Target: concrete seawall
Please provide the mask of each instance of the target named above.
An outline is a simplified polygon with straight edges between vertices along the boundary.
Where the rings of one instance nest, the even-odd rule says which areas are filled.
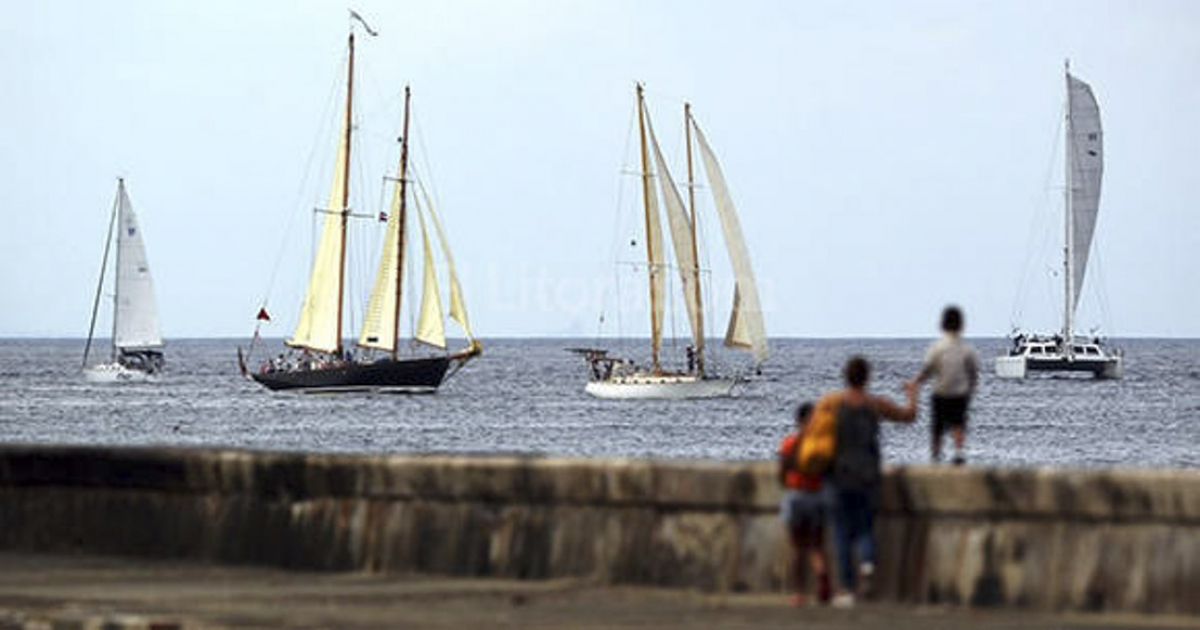
[[[527,578],[590,577],[602,583],[693,587],[707,590],[779,591],[785,588],[786,545],[777,516],[778,493],[772,464],[618,460],[570,460],[529,457],[437,457],[325,455],[233,451],[4,446],[0,448],[0,549],[8,551],[107,554],[322,570],[354,570]],[[1200,471],[1078,471],[904,467],[887,471],[880,522],[879,596],[893,601],[1058,610],[1115,611],[1200,615]]]

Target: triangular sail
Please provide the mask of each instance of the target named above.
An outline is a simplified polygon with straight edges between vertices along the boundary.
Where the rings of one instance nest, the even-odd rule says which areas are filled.
[[[469,340],[474,339],[470,326],[464,299],[451,252],[439,218],[427,191],[421,185],[421,191],[425,201],[425,209],[433,225],[447,265],[450,297],[450,305],[449,316],[459,323]]]
[[[398,224],[401,219],[401,187],[397,181],[387,220],[385,238],[358,345],[365,348],[372,348],[391,352],[396,349],[397,321],[398,308],[396,303],[399,296],[397,289],[398,276],[401,272],[399,260],[399,249],[404,247],[403,235]]]
[[[692,334],[694,347],[698,348],[703,345],[703,330],[699,287],[695,281],[697,264],[692,247],[691,236],[691,223],[684,209],[684,205],[664,160],[648,116],[646,124],[655,161],[661,192],[665,207],[675,256],[679,269],[682,288]]]
[[[661,346],[661,335],[665,309],[665,268],[662,233],[656,196],[650,181],[654,176],[649,163],[645,126],[648,120],[642,95],[642,87],[638,85],[638,109],[640,132],[643,195],[647,256],[647,267],[650,298],[649,302],[651,319],[651,345],[654,370],[659,368],[658,357]]]
[[[693,124],[708,181],[713,193],[714,201],[735,276],[735,297],[725,341],[726,345],[749,349],[757,362],[761,363],[767,358],[768,349],[760,302],[748,252],[733,202],[720,166],[703,133],[693,120]]]
[[[349,149],[349,137],[348,130],[350,101],[347,99],[347,115],[340,134],[337,159],[323,226],[311,273],[306,295],[293,336],[286,343],[291,346],[326,352],[334,352],[340,348],[339,323],[342,296],[341,285],[342,264],[344,243],[345,203],[348,180],[346,165],[346,156]]]
[[[120,180],[119,188],[116,272],[116,301],[114,317],[114,345],[120,350],[150,350],[162,348],[163,342],[159,327],[153,282],[148,264],[140,228],[125,189],[124,182]]]
[[[1072,241],[1069,251],[1073,252],[1072,268],[1073,296],[1072,310],[1077,308],[1085,275],[1093,235],[1097,219],[1103,169],[1103,137],[1098,104],[1088,84],[1068,74],[1070,130],[1067,145],[1070,174],[1070,210],[1072,214],[1070,237]]]
[[[418,204],[418,215],[420,222],[423,250],[423,282],[419,316],[414,337],[418,341],[439,348],[446,348],[445,330],[435,263],[423,212]]]

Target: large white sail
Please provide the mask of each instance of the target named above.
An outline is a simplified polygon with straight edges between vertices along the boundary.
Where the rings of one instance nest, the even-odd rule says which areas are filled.
[[[114,344],[117,348],[125,350],[157,349],[162,347],[163,341],[159,327],[153,282],[148,264],[140,228],[125,189],[123,179],[119,183],[117,251],[116,264],[116,300],[114,316]]]
[[[1073,252],[1072,269],[1072,310],[1077,308],[1084,279],[1097,218],[1103,170],[1103,137],[1098,104],[1088,84],[1068,74],[1069,134],[1067,145],[1070,174],[1070,188],[1071,233],[1068,237],[1073,239],[1068,251]]]
[[[434,259],[424,216],[418,204],[418,215],[420,222],[423,250],[423,281],[420,311],[414,336],[420,342],[440,348],[446,348],[445,328]]]
[[[425,201],[425,208],[434,227],[447,265],[450,297],[450,307],[449,316],[460,324],[468,339],[474,339],[470,326],[464,299],[451,252],[439,218],[430,198],[423,185],[421,191]]]
[[[694,345],[697,349],[703,345],[703,332],[701,306],[696,270],[698,266],[691,244],[691,223],[685,212],[684,205],[662,155],[648,116],[646,124],[655,160],[656,169],[666,212],[676,261],[679,268],[682,288]]]
[[[293,336],[287,341],[288,345],[326,352],[335,352],[340,346],[338,336],[341,295],[341,275],[345,203],[348,177],[345,166],[346,153],[349,149],[347,131],[344,126],[339,136],[339,146],[333,179],[322,230],[311,273],[306,295]]]
[[[733,202],[720,166],[703,133],[693,120],[693,124],[708,181],[713,193],[715,205],[720,221],[735,278],[735,297],[725,341],[726,345],[749,349],[756,361],[761,363],[767,358],[768,349],[760,302],[748,252]]]
[[[368,303],[363,326],[358,344],[362,347],[391,351],[396,348],[397,323],[398,275],[401,273],[399,259],[400,248],[404,247],[404,235],[400,233],[399,222],[401,218],[401,187],[397,181],[386,225],[386,233],[373,287]]]

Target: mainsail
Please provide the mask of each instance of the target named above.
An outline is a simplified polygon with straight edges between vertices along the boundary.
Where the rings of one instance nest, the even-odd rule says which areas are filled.
[[[761,363],[767,358],[768,349],[760,302],[748,252],[733,202],[719,164],[699,126],[692,121],[705,170],[721,225],[735,278],[735,291],[733,305],[725,340],[726,345],[749,349],[757,362]]]
[[[639,120],[641,140],[641,159],[643,170],[642,176],[646,237],[648,277],[649,282],[653,367],[658,370],[658,356],[661,346],[661,333],[664,316],[665,292],[665,266],[663,252],[662,232],[656,198],[650,181],[653,175],[650,169],[645,130],[648,122],[648,117],[645,111],[641,84],[638,89]]]
[[[418,215],[420,223],[423,248],[423,282],[419,316],[414,337],[419,341],[440,348],[446,348],[446,341],[444,323],[434,259],[424,215],[418,203]]]
[[[163,342],[158,321],[154,289],[140,229],[125,188],[124,182],[120,179],[118,194],[118,232],[117,237],[115,307],[113,345],[120,350],[152,350],[162,348]]]
[[[700,293],[700,288],[696,282],[698,265],[692,246],[692,225],[685,211],[683,202],[667,167],[649,119],[647,119],[647,128],[655,160],[661,192],[664,202],[676,260],[679,268],[683,293],[695,349],[703,346],[703,333]]]
[[[348,159],[350,148],[352,84],[347,89],[346,108],[328,204],[325,209],[325,218],[309,281],[306,295],[293,336],[286,343],[291,346],[326,352],[336,352],[340,347],[343,268],[348,190]],[[350,41],[349,75],[352,82],[353,70],[353,37]]]
[[[1084,279],[1097,218],[1103,170],[1103,135],[1098,104],[1089,85],[1068,73],[1068,126],[1067,159],[1068,167],[1070,227],[1068,236],[1071,240],[1068,249],[1072,254],[1072,265],[1071,310],[1077,308]]]
[[[396,318],[399,310],[396,303],[400,296],[397,285],[400,272],[399,252],[404,246],[404,237],[398,224],[401,220],[401,188],[398,184],[394,189],[394,193],[387,220],[385,238],[358,345],[362,347],[393,351],[396,347],[397,323]]]

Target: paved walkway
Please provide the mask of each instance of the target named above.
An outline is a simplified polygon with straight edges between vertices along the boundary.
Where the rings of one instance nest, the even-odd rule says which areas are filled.
[[[834,630],[883,627],[893,630],[944,628],[1000,629],[1200,627],[1200,619],[1086,615],[1059,616],[1017,612],[870,604],[849,611],[788,608],[782,595],[718,595],[679,590],[599,586],[576,580],[526,581],[304,572],[106,558],[0,554],[0,630],[43,628],[183,629],[218,628],[497,628],[797,628]]]

